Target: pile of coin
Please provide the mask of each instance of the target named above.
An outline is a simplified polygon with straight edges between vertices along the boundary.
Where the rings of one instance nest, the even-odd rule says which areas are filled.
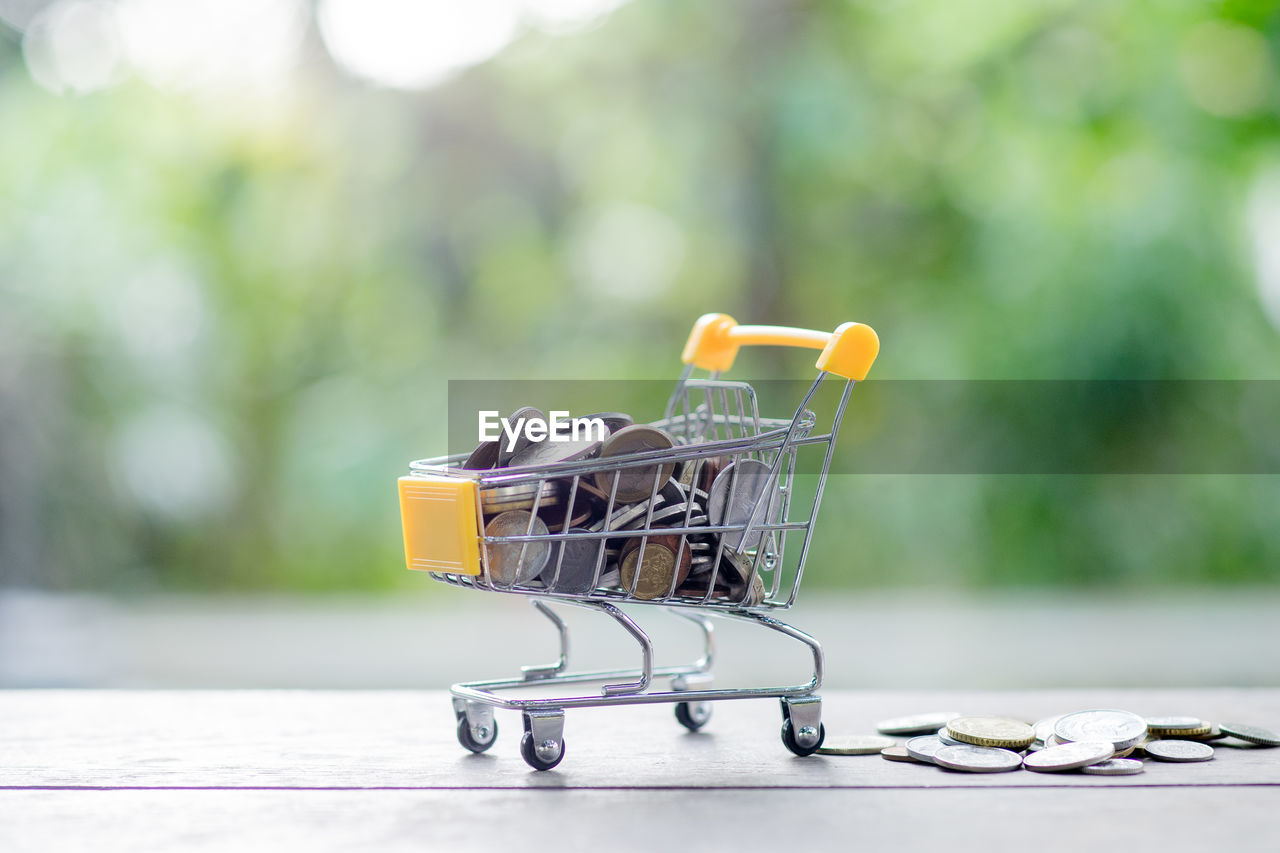
[[[649,600],[690,596],[756,605],[765,599],[765,583],[754,569],[758,548],[774,549],[774,537],[758,531],[697,532],[697,527],[745,525],[767,491],[757,522],[779,517],[780,495],[768,464],[750,457],[703,457],[677,462],[659,457],[650,463],[600,467],[589,474],[557,477],[553,473],[508,485],[485,485],[479,490],[485,537],[532,536],[520,542],[487,544],[483,557],[490,580],[501,588],[538,589],[566,595],[583,595],[598,590]],[[525,436],[482,442],[459,467],[483,471],[505,469],[516,475],[521,468],[597,460],[676,448],[676,440],[662,428],[635,422],[624,413],[599,413],[580,420],[599,420],[607,426],[605,438],[532,441]],[[541,411],[527,406],[510,415],[509,422],[545,418]]]
[[[1125,710],[1098,709],[1077,711],[1046,718],[1032,724],[1006,717],[966,715],[951,711],[931,712],[883,721],[876,726],[880,736],[861,735],[827,740],[818,753],[837,755],[880,753],[886,760],[930,764],[953,771],[974,772],[1003,772],[1023,769],[1036,772],[1078,771],[1092,775],[1129,775],[1143,772],[1143,761],[1130,755],[1141,754],[1150,759],[1169,762],[1198,762],[1212,759],[1215,751],[1208,741],[1220,741],[1223,746],[1280,747],[1280,734],[1257,726],[1234,723],[1213,724],[1195,716],[1143,717]],[[884,736],[910,737],[903,746]]]

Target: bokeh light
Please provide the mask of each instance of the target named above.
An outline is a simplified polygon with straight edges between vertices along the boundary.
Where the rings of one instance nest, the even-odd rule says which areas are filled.
[[[508,0],[476,0],[459,4],[444,0],[320,0],[317,10],[319,29],[333,58],[349,72],[380,85],[399,88],[420,88],[440,82],[455,73],[493,57],[515,37],[519,21],[519,8]]]
[[[232,476],[226,443],[212,423],[191,410],[168,404],[158,404],[142,411],[123,425],[115,441],[114,463],[125,492],[146,513],[164,519],[191,521],[222,507],[231,494]]]
[[[1273,167],[1263,171],[1250,190],[1247,211],[1247,223],[1261,301],[1268,317],[1276,329],[1280,330],[1280,167]]]
[[[158,88],[176,90],[205,89],[259,90],[281,84],[298,60],[308,11],[300,0],[119,0],[119,22],[129,60],[143,78]]]
[[[666,297],[677,276],[684,253],[684,240],[677,225],[666,215],[654,208],[635,204],[616,204],[588,211],[568,243],[569,265],[586,293],[605,301],[619,300],[625,302],[659,301]]]
[[[46,89],[56,94],[84,94],[109,87],[124,77],[123,53],[114,4],[103,0],[61,0],[52,4],[28,22],[23,40],[23,53],[32,78]]]
[[[628,1],[626,0],[521,0],[520,5],[526,19],[530,24],[544,31],[557,34],[575,32],[596,23]]]
[[[1180,57],[1181,70],[1189,92],[1196,104],[1211,114],[1219,116],[1239,116],[1254,112],[1264,105],[1272,88],[1272,62],[1266,42],[1255,29],[1223,21],[1205,21],[1192,30],[1185,40]]]

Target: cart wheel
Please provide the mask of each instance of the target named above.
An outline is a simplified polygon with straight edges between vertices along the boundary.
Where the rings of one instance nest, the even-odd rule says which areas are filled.
[[[520,748],[522,757],[535,770],[543,771],[552,769],[560,763],[564,756],[565,746],[564,742],[546,741],[541,751],[535,746],[534,738],[532,732],[526,731],[523,735]],[[548,756],[550,752],[554,752],[554,756]],[[545,744],[554,745],[546,748]]]
[[[678,702],[675,707],[675,716],[680,723],[691,732],[697,732],[709,721],[712,711],[712,705],[707,702],[690,703],[686,702]]]
[[[487,733],[483,732],[484,739],[477,739],[468,722],[465,714],[458,714],[457,735],[459,743],[468,750],[478,754],[486,751],[495,743],[498,729],[497,721],[493,720],[487,728]]]
[[[803,746],[798,743],[791,719],[788,717],[784,722],[781,729],[781,735],[784,745],[797,756],[807,756],[813,754],[823,743],[825,739],[825,724],[819,723],[817,740],[807,746]]]

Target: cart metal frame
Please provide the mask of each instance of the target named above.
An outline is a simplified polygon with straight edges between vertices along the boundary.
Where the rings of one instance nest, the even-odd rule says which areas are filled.
[[[684,355],[686,364],[667,405],[665,418],[655,422],[679,439],[674,448],[571,463],[480,471],[460,470],[463,455],[414,461],[410,477],[449,482],[472,481],[478,491],[512,485],[534,486],[530,528],[522,535],[497,537],[477,531],[481,558],[478,572],[430,571],[433,579],[461,587],[527,596],[535,609],[552,623],[559,637],[559,657],[553,664],[523,666],[520,677],[459,683],[450,687],[459,742],[474,753],[488,750],[497,738],[496,709],[519,711],[523,718],[522,756],[535,770],[550,770],[565,756],[564,721],[565,709],[674,702],[678,722],[695,732],[709,721],[713,701],[775,697],[781,702],[783,744],[796,755],[812,755],[824,741],[819,691],[824,675],[824,655],[818,639],[769,614],[792,607],[797,597],[838,434],[854,384],[865,376],[879,348],[873,331],[860,324],[846,323],[831,334],[777,327],[739,326],[724,315],[706,315],[698,321]],[[722,524],[693,524],[691,500],[682,525],[652,526],[661,481],[660,464],[692,464],[695,483],[702,465],[725,459],[753,459],[768,465],[769,474],[746,519],[725,518]],[[563,528],[539,535],[533,529],[546,481],[570,482],[568,504],[571,508],[582,479],[630,468],[655,470],[643,525],[629,530],[571,531],[567,512]],[[639,562],[651,536],[679,536],[681,557],[690,536],[720,533],[704,595],[678,592],[674,575],[666,595],[637,598],[638,571],[627,589],[601,587],[607,539],[639,538]],[[730,619],[773,631],[804,645],[812,657],[812,671],[806,683],[764,687],[712,688],[715,628],[711,617]],[[822,348],[818,375],[789,420],[760,418],[754,390],[747,384],[719,379],[741,344],[777,344]],[[560,546],[551,582],[499,582],[489,574],[489,548],[519,545],[521,560],[531,543],[589,540],[597,544],[594,585],[582,595],[554,591],[566,548]],[[638,643],[642,659],[638,668],[569,672],[569,628],[548,600],[607,615]],[[686,665],[654,667],[654,641],[620,605],[657,605],[699,627],[703,643],[702,657]],[[796,457],[801,448],[816,447],[824,453],[813,496],[802,519],[792,519]],[[826,378],[833,374],[846,380],[828,431],[813,435],[816,418],[809,407]],[[727,560],[751,569],[740,596],[715,595],[716,580]],[[520,696],[522,688],[599,683],[596,692],[551,696]],[[801,549],[793,565],[784,562],[787,536],[802,535]],[[442,563],[428,555],[415,562],[405,519],[410,568]],[[613,516],[620,478],[614,474],[605,517]],[[730,477],[728,504],[732,504],[740,477]],[[693,378],[695,367],[708,371],[705,379]],[[669,679],[669,689],[661,689],[654,679]]]

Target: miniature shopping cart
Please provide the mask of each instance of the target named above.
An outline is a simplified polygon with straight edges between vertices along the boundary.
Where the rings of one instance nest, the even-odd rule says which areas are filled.
[[[644,427],[670,437],[670,446],[540,465],[470,469],[462,455],[416,461],[399,483],[407,565],[442,582],[469,589],[526,596],[559,633],[560,653],[556,664],[523,667],[521,677],[455,684],[451,689],[459,742],[474,753],[486,751],[496,740],[495,707],[522,712],[524,732],[520,749],[525,762],[539,771],[555,767],[564,757],[563,714],[568,708],[670,702],[680,723],[695,732],[709,720],[713,700],[769,697],[781,700],[783,744],[796,755],[810,755],[824,743],[820,696],[824,659],[818,640],[770,615],[795,603],[837,435],[854,383],[864,378],[878,353],[878,338],[869,326],[848,322],[830,333],[780,327],[739,325],[727,315],[709,314],[697,320],[682,356],[685,365],[662,418]],[[713,622],[709,617],[728,618],[774,631],[805,645],[813,658],[809,681],[792,686],[712,688]],[[818,375],[789,419],[761,418],[756,393],[749,384],[719,378],[731,367],[741,345],[777,345],[819,349]],[[614,619],[641,647],[640,669],[568,672],[568,628],[549,602],[586,608]],[[623,607],[657,605],[696,624],[703,640],[702,658],[684,666],[654,667],[654,642]],[[819,429],[816,396],[829,375],[845,382]],[[515,505],[523,507],[518,529],[494,529],[494,512]],[[560,685],[598,685],[561,692]]]

